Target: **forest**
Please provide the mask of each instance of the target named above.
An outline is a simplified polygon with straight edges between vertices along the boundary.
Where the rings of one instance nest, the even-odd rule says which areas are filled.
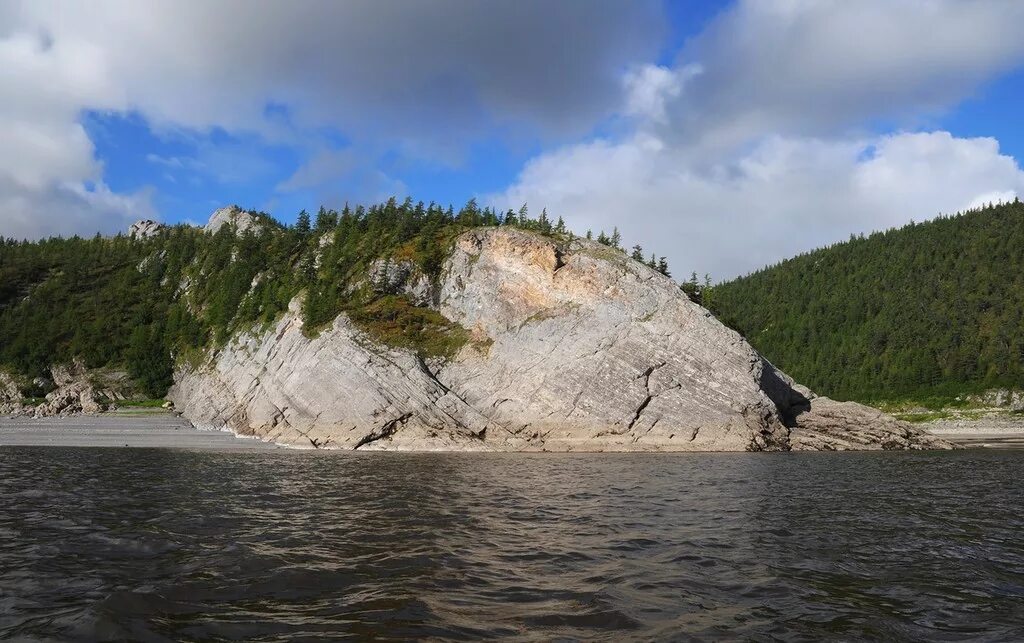
[[[708,306],[723,321],[737,330],[778,367],[823,395],[866,402],[954,395],[994,387],[1024,387],[1024,206],[1017,200],[881,232],[854,236],[847,241],[804,254],[712,288]]]
[[[448,356],[464,339],[460,329],[429,308],[412,306],[405,299],[376,291],[366,283],[367,269],[376,258],[412,259],[422,272],[436,280],[456,235],[472,227],[511,225],[570,241],[574,235],[560,218],[552,222],[545,210],[533,218],[527,207],[500,213],[470,201],[457,212],[451,207],[391,199],[381,204],[334,210],[321,207],[315,217],[301,211],[293,225],[284,226],[265,213],[250,211],[260,224],[242,233],[227,225],[212,234],[188,225],[167,226],[154,238],[137,239],[126,236],[19,241],[0,237],[0,368],[30,378],[43,375],[51,364],[80,359],[89,367],[123,367],[150,397],[165,395],[177,360],[198,360],[208,348],[224,344],[238,331],[272,323],[286,310],[290,301],[302,291],[304,331],[314,334],[342,313],[376,339],[432,356]],[[610,235],[601,230],[596,241],[620,250],[621,236],[615,229]],[[645,263],[668,274],[668,262],[651,256]],[[632,250],[643,259],[639,245]]]

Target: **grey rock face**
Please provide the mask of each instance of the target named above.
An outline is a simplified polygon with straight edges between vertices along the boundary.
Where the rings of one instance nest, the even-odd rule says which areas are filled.
[[[32,414],[37,417],[62,416],[80,414],[95,414],[103,411],[105,407],[96,400],[97,394],[89,378],[87,369],[80,363],[56,365],[51,368],[51,376],[56,389],[46,395],[46,401],[33,409]]]
[[[139,220],[132,224],[129,229],[129,237],[141,239],[149,238],[157,235],[164,229],[164,225],[152,220]]]
[[[4,371],[0,371],[0,415],[19,415],[24,412],[24,408],[22,404],[22,396],[20,388],[16,379],[12,376]]]
[[[914,449],[947,449],[952,447],[948,442],[910,424],[896,419],[870,407],[852,402],[838,402],[825,397],[817,397],[812,400],[809,409],[797,416],[797,426],[791,430],[790,443],[793,450],[891,450]]]
[[[428,306],[433,302],[434,291],[429,278],[420,271],[414,262],[407,260],[401,260],[395,261],[378,259],[371,263],[368,272],[368,278],[371,288],[376,292],[384,294],[405,294],[417,306]]]
[[[240,433],[299,447],[364,449],[393,448],[448,450],[491,449],[484,436],[498,428],[435,379],[427,365],[410,353],[374,346],[342,316],[314,339],[304,337],[296,299],[287,315],[268,333],[242,335],[216,357],[212,365],[198,371],[180,371],[168,396],[180,412],[198,426],[229,427]]]
[[[204,231],[211,234],[216,233],[222,227],[226,225],[235,226],[236,234],[242,234],[248,230],[253,229],[259,226],[258,220],[252,215],[242,210],[236,206],[228,206],[217,210],[212,214],[207,224],[204,228]]]
[[[982,394],[968,397],[971,401],[991,407],[1004,407],[1013,412],[1024,412],[1024,391],[1001,388],[989,390]]]
[[[473,338],[451,362],[429,364],[406,352],[377,346],[342,317],[313,340],[302,335],[297,303],[273,329],[241,336],[203,368],[179,372],[169,397],[196,424],[232,428],[238,432],[293,445],[333,448],[635,451],[786,450],[790,448],[836,448],[841,439],[850,445],[938,446],[919,431],[857,404],[840,409],[794,384],[706,310],[691,302],[671,280],[612,249],[586,240],[563,244],[518,229],[477,229],[459,236],[435,293],[427,281],[422,293],[443,315],[468,329]],[[388,262],[372,268],[371,281],[395,292],[416,292],[414,268]]]

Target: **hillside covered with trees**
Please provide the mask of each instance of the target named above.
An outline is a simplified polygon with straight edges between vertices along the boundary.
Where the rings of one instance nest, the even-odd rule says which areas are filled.
[[[561,219],[552,222],[545,211],[533,218],[526,207],[500,214],[471,200],[461,210],[392,199],[382,204],[334,211],[322,208],[314,218],[303,211],[294,225],[284,226],[262,212],[246,213],[259,224],[242,231],[226,224],[214,233],[184,225],[163,228],[155,237],[138,239],[126,236],[18,241],[0,237],[0,369],[29,378],[44,374],[52,364],[80,358],[88,367],[124,367],[150,397],[161,397],[170,385],[175,361],[198,358],[206,348],[223,344],[238,331],[274,321],[297,295],[304,293],[302,314],[307,332],[314,334],[342,312],[377,339],[431,356],[448,354],[462,341],[460,331],[438,313],[373,287],[368,278],[369,267],[377,259],[413,261],[424,275],[437,279],[454,237],[471,227],[510,225],[569,240],[573,235]],[[609,235],[599,232],[598,242],[620,249],[618,230]],[[668,274],[668,264],[651,256],[648,263]]]
[[[752,274],[714,287],[708,304],[721,319],[746,336],[751,343],[780,368],[817,391],[838,398],[864,401],[964,393],[997,386],[1024,388],[1024,203],[1017,201],[859,237],[784,261]]]

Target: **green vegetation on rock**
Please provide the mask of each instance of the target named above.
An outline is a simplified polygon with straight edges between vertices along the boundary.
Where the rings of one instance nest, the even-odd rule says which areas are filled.
[[[469,333],[426,306],[416,306],[401,293],[375,287],[369,273],[379,260],[404,264],[436,284],[455,238],[466,229],[483,226],[512,225],[561,239],[573,238],[561,219],[552,223],[545,211],[534,220],[526,208],[501,214],[470,201],[459,211],[421,202],[389,200],[384,204],[333,211],[322,207],[314,218],[303,211],[292,226],[283,226],[264,213],[232,210],[233,216],[245,216],[246,226],[227,224],[212,232],[186,225],[163,227],[150,238],[55,238],[34,242],[0,238],[0,368],[29,378],[44,375],[52,364],[80,359],[89,368],[111,366],[125,369],[146,396],[159,399],[167,392],[176,362],[200,363],[208,349],[222,346],[241,331],[269,327],[301,294],[304,331],[312,337],[343,312],[372,339],[390,346],[412,350],[424,357],[452,357],[469,339]],[[610,237],[600,234],[610,251],[622,257],[617,231]]]

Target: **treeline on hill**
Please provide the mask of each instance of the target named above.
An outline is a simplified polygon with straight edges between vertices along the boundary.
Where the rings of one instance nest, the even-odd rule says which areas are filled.
[[[791,376],[820,392],[838,398],[868,401],[956,394],[998,386],[1024,388],[1024,204],[1018,201],[863,236],[790,259],[714,288],[710,307],[721,319],[747,337],[756,348]]]
[[[377,257],[413,260],[425,274],[437,279],[454,237],[469,227],[511,225],[558,237],[572,238],[561,218],[552,222],[545,211],[532,219],[525,205],[517,212],[498,213],[471,200],[460,210],[391,199],[383,204],[334,211],[322,208],[313,219],[303,210],[293,226],[283,226],[264,213],[252,213],[261,224],[239,235],[228,225],[213,234],[185,225],[168,227],[155,237],[139,240],[126,237],[54,238],[32,243],[0,238],[0,367],[31,377],[45,373],[51,364],[78,358],[91,367],[124,366],[150,396],[161,397],[170,386],[175,359],[192,359],[209,346],[223,344],[237,331],[274,321],[300,291],[306,291],[302,312],[305,330],[315,333],[342,312],[383,341],[394,343],[430,355],[449,354],[463,339],[451,323],[431,309],[413,307],[406,299],[377,292],[365,285],[368,267]],[[619,248],[618,230],[597,236],[600,243]],[[668,274],[668,265],[651,257],[648,263]]]

